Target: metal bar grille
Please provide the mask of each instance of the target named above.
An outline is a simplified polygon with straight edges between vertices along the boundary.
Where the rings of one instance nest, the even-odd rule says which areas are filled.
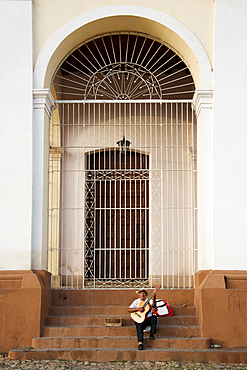
[[[100,35],[84,42],[69,53],[61,62],[57,68],[52,80],[51,87],[59,99],[95,99],[99,100],[126,99],[134,100],[139,99],[189,99],[193,96],[195,87],[192,75],[188,67],[175,50],[169,45],[160,40],[156,39],[149,35],[132,32],[115,32],[108,34]]]
[[[54,288],[124,288],[140,286],[150,287],[161,283],[164,288],[193,288],[193,275],[197,266],[197,193],[196,124],[190,100],[168,101],[158,100],[142,101],[96,101],[57,101],[50,123],[49,210],[48,268],[52,275]]]

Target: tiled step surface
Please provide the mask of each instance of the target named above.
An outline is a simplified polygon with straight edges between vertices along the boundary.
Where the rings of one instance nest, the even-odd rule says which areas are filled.
[[[168,348],[164,349],[156,348],[155,350],[152,348],[147,348],[141,351],[131,348],[122,348],[114,349],[98,348],[90,349],[86,348],[66,349],[28,349],[18,348],[10,351],[9,354],[9,358],[17,360],[27,360],[31,359],[40,360],[45,360],[60,359],[76,361],[76,360],[85,361],[101,362],[112,361],[165,361],[198,362],[229,363],[235,364],[238,363],[247,363],[247,351],[244,349],[192,349],[172,349]]]

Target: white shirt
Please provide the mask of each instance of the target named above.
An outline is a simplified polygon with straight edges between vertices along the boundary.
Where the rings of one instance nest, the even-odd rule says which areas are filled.
[[[134,300],[132,304],[128,307],[131,308],[138,308],[140,303],[143,302],[139,297],[138,299]],[[147,317],[151,317],[152,315],[152,310],[150,310],[147,315]],[[152,298],[149,302],[149,304],[152,308],[153,302]],[[147,298],[146,298],[145,302],[149,299]]]

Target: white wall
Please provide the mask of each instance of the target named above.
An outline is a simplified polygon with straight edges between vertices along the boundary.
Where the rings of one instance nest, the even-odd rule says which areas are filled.
[[[247,24],[246,20],[247,8],[247,0],[215,0],[214,70],[214,112],[213,135],[213,256],[211,268],[220,269],[246,269],[247,249],[246,217],[247,201],[247,147],[246,142],[247,134],[246,101],[247,96],[246,89],[247,73],[246,69],[247,51]],[[32,174],[32,0],[1,0],[0,5],[0,47],[1,85],[0,98],[1,120],[0,150],[1,168],[0,196],[1,218],[0,269],[30,269],[31,241]]]
[[[0,190],[0,213],[1,217],[0,230],[1,239],[0,248],[0,269],[30,269],[31,235],[31,212],[32,190],[32,1],[25,0],[21,1],[0,1],[0,55],[1,77],[0,104],[1,117],[0,148],[1,173]]]
[[[246,20],[247,10],[247,0],[216,0],[215,24],[214,91],[214,105],[213,152],[214,158],[213,162],[214,170],[214,209],[213,216],[214,238],[214,269],[247,269],[247,252],[247,118],[246,114],[247,96],[246,84],[247,80],[247,70],[246,66],[247,54],[247,24]]]

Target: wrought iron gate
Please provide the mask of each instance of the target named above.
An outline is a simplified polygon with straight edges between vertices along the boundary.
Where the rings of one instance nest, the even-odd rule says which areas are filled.
[[[71,288],[106,287],[123,288],[141,286],[153,286],[159,283],[168,288],[193,288],[192,276],[197,268],[197,195],[196,124],[190,100],[128,100],[86,101],[57,101],[50,125],[49,209],[48,265],[53,277],[53,287]]]
[[[110,280],[112,285],[118,285],[123,282],[128,283],[139,281],[148,282],[148,254],[149,204],[149,159],[146,155],[133,151],[122,152],[116,149],[104,150],[97,153],[92,153],[87,156],[86,187],[85,215],[86,219],[85,248],[85,280],[93,285],[95,278],[98,286]]]

